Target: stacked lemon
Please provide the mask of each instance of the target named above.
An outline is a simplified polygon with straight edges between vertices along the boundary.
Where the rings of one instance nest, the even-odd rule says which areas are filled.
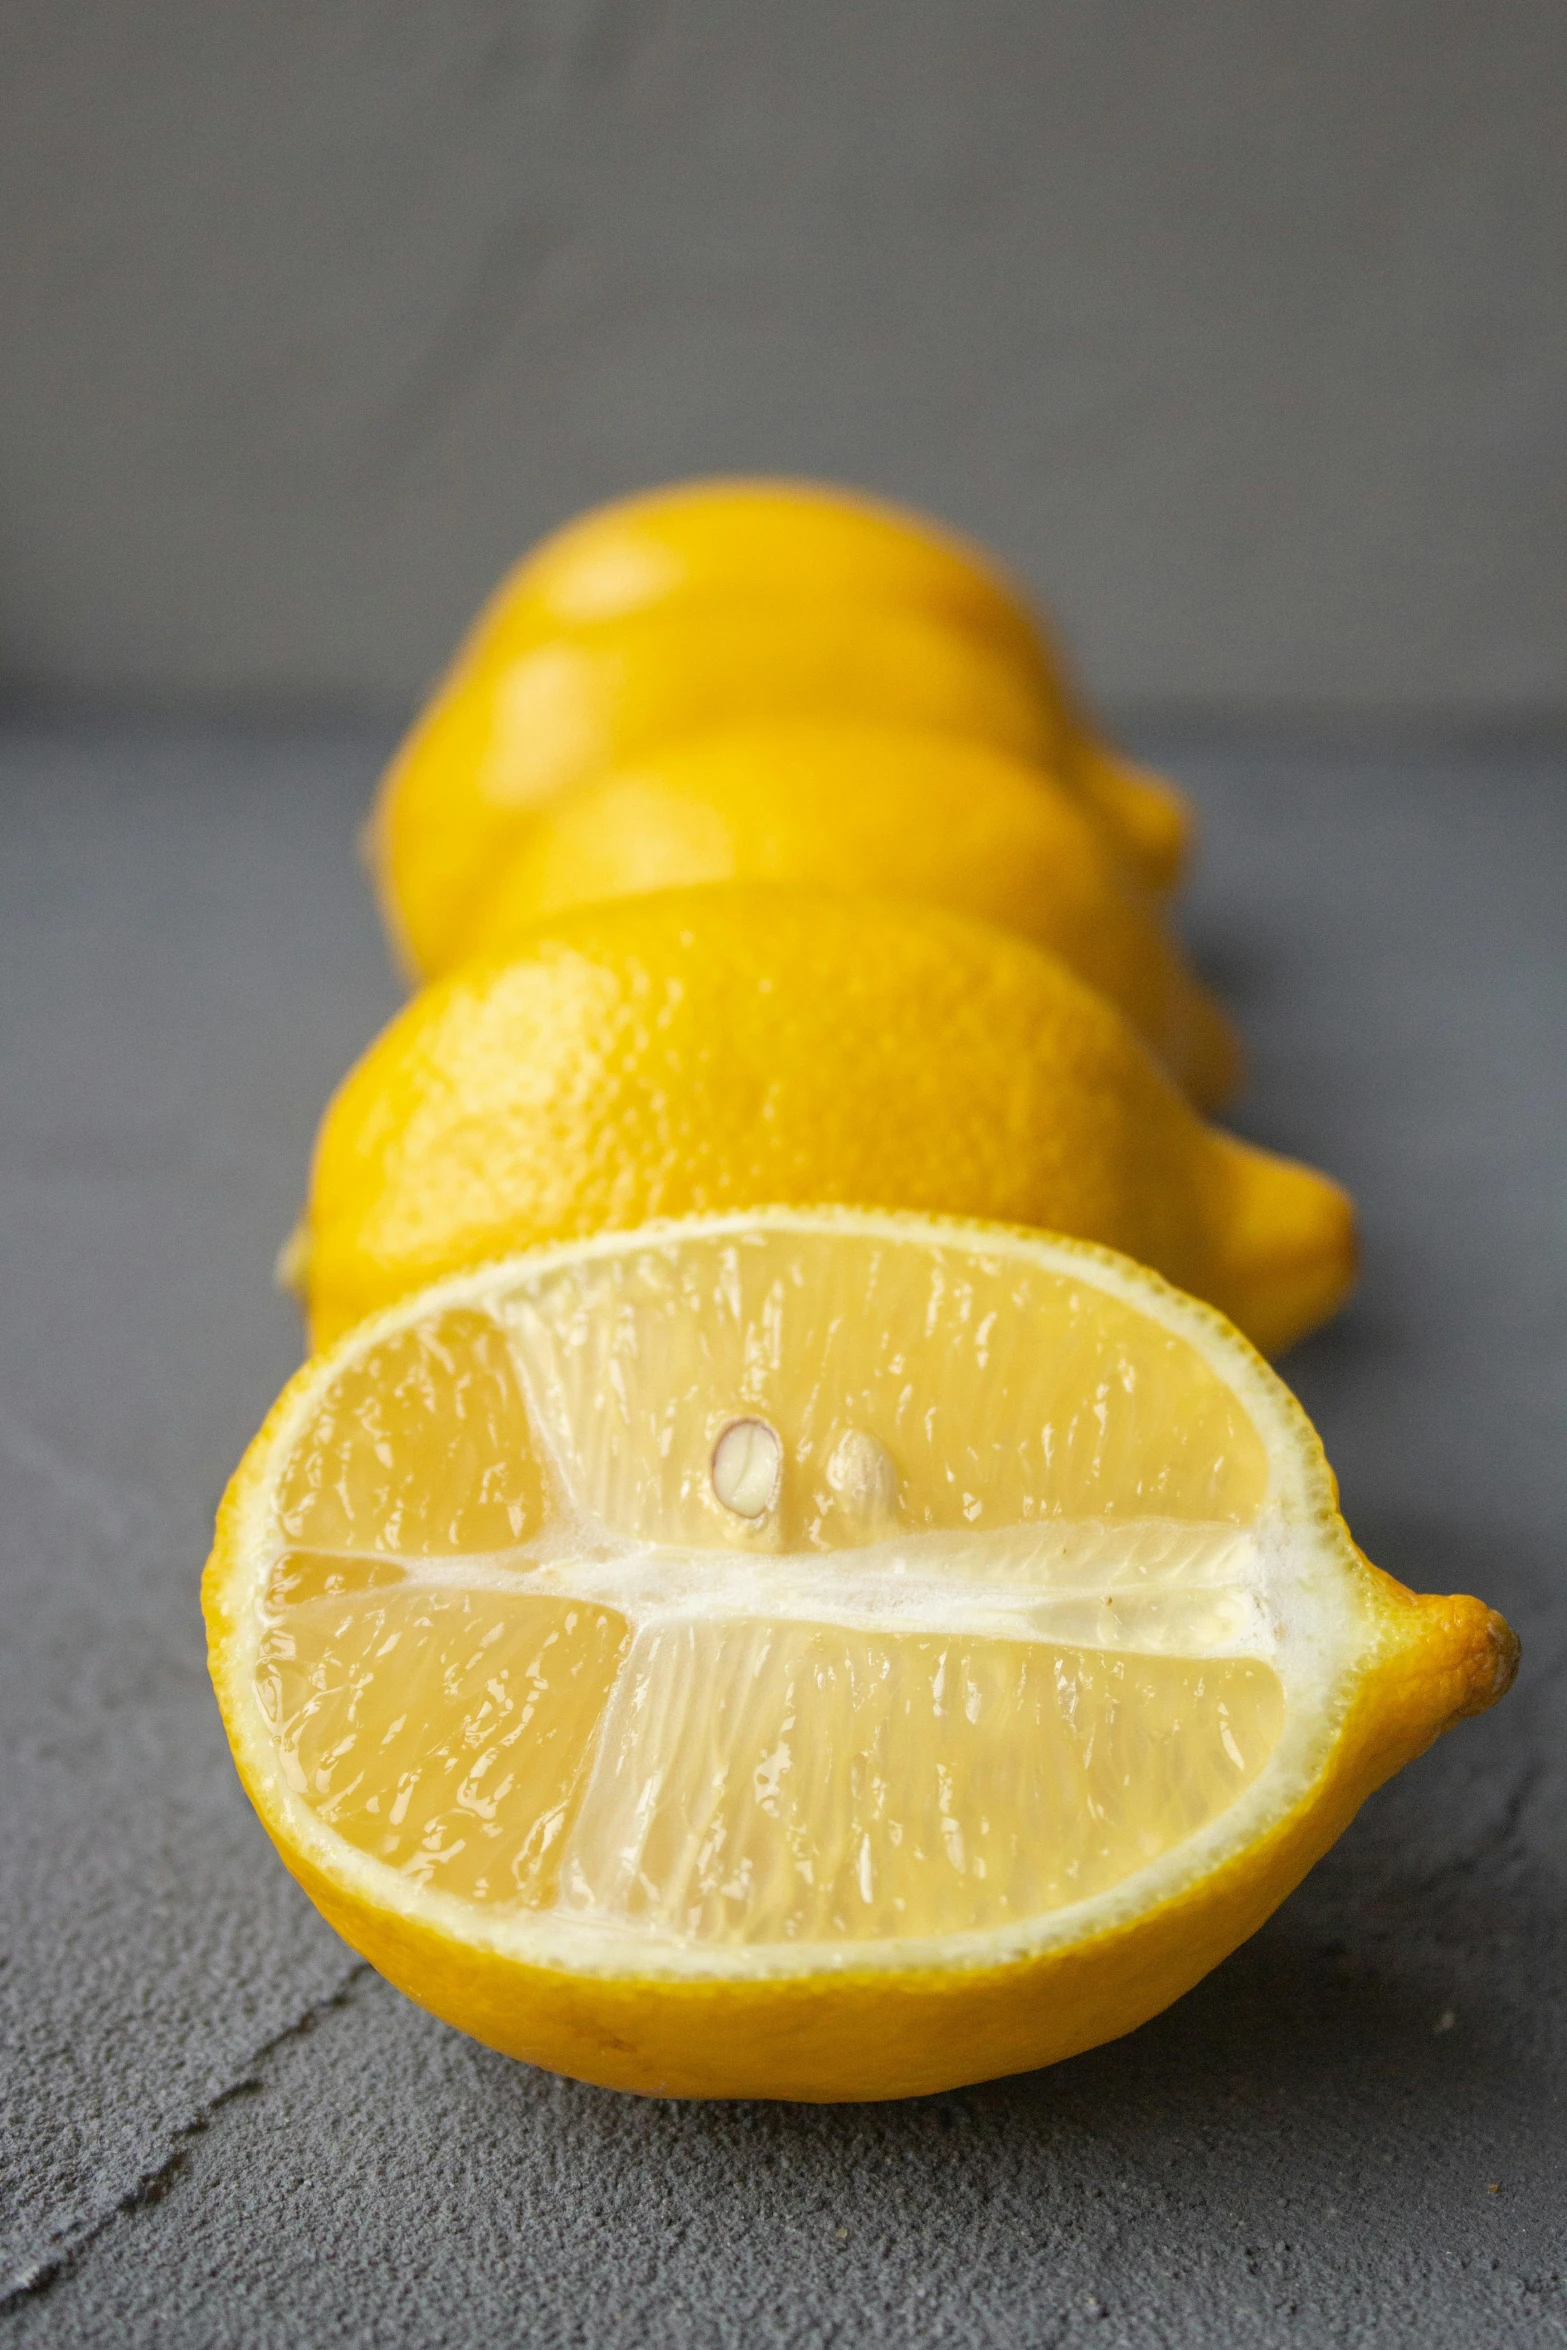
[[[205,1587],[214,1675],[239,1768],[283,1857],[346,1936],[415,1998],[491,2043],[586,2078],[649,2091],[842,2098],[912,2093],[1066,2055],[1154,2014],[1262,1920],[1387,1772],[1508,1685],[1517,1644],[1477,1601],[1415,1599],[1354,1550],[1314,1433],[1263,1360],[1336,1308],[1353,1276],[1353,1212],[1335,1184],[1204,1123],[1237,1079],[1237,1041],[1173,942],[1162,907],[1190,845],[1181,797],[1098,740],[1023,599],[978,553],[901,512],[802,485],[739,482],[666,491],[591,514],[544,545],[501,587],[387,775],[370,842],[389,929],[421,989],[345,1081],[322,1123],[306,1213],[286,1255],[318,1347],[255,1442],[226,1499]]]

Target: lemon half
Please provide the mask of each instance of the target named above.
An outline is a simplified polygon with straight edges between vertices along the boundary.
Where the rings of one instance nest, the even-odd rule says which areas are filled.
[[[1381,1779],[1509,1683],[1517,1643],[1478,1601],[1417,1598],[1369,1566],[1349,1539],[1319,1442],[1288,1390],[1226,1322],[1125,1258],[1030,1231],[849,1210],[782,1210],[672,1223],[534,1252],[449,1281],[366,1324],[290,1384],[231,1484],[204,1582],[212,1671],[241,1777],[287,1864],[343,1936],[416,2001],[493,2046],[582,2079],[647,2093],[841,2100],[916,2094],[1055,2060],[1134,2027],[1184,1991],[1269,1915]]]

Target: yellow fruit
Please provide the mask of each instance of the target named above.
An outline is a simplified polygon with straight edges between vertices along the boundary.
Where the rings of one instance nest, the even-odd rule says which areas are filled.
[[[671,485],[598,507],[572,520],[538,545],[503,581],[484,608],[458,658],[464,660],[506,659],[544,635],[614,620],[677,603],[730,604],[756,598],[907,609],[997,643],[1025,671],[1041,667],[1036,623],[1020,588],[976,546],[914,514],[872,498],[802,481],[718,479]]]
[[[715,484],[655,494],[582,518],[523,562],[490,600],[442,687],[399,749],[383,784],[372,841],[385,914],[409,968],[424,976],[451,963],[467,910],[532,811],[557,790],[689,732],[770,718],[858,720],[937,728],[993,744],[1051,769],[1079,791],[1150,887],[1168,888],[1186,854],[1191,822],[1181,795],[1100,742],[1082,716],[1056,655],[1008,583],[960,543],[892,509],[799,484]]]
[[[459,657],[459,665],[507,660],[554,633],[679,604],[724,606],[754,598],[913,611],[989,642],[1010,662],[1041,706],[1050,738],[1061,743],[1060,762],[1096,801],[1153,886],[1169,886],[1189,846],[1190,822],[1180,794],[1102,743],[1069,682],[1065,660],[1017,583],[975,545],[916,514],[870,498],[806,481],[719,479],[673,485],[600,507],[564,526],[522,561],[489,600]]]
[[[1227,1097],[1239,1073],[1239,1045],[1220,1008],[1192,976],[1161,927],[1156,907],[1079,800],[1047,775],[983,744],[904,728],[776,722],[683,738],[550,801],[474,908],[461,932],[462,957],[502,950],[540,918],[594,900],[707,882],[793,881],[943,904],[990,920],[1048,947],[1119,1006],[1195,1099],[1210,1106]]]
[[[1471,1598],[1418,1598],[1369,1566],[1350,1540],[1317,1439],[1291,1395],[1220,1318],[1108,1251],[1001,1228],[832,1211],[777,1212],[649,1229],[512,1259],[411,1299],[296,1376],[230,1485],[203,1585],[212,1673],[241,1778],[286,1863],[339,1932],[413,1999],[497,2048],[589,2081],[643,2093],[843,2100],[920,2094],[1057,2060],[1136,2026],[1177,1997],[1267,1918],[1382,1779],[1509,1685],[1517,1646],[1504,1621]]]
[[[951,632],[917,611],[751,606],[694,617],[687,610],[661,611],[539,643],[503,665],[469,668],[438,696],[404,743],[386,776],[373,829],[373,849],[387,918],[413,970],[423,976],[448,967],[462,952],[466,921],[503,859],[516,852],[542,807],[564,789],[695,733],[758,720],[891,721],[975,739],[1048,766],[1054,746],[1048,727],[1014,667],[983,641]]]
[[[1263,1347],[1278,1349],[1336,1308],[1353,1277],[1353,1209],[1325,1177],[1205,1127],[1115,1009],[1052,956],[988,925],[925,905],[776,886],[735,885],[628,898],[564,913],[538,926],[508,959],[470,963],[413,999],[350,1072],[327,1111],[317,1143],[300,1269],[317,1345],[406,1292],[491,1255],[666,1215],[766,1204],[840,1202],[974,1214],[1050,1227],[1124,1248],[1225,1309]]]

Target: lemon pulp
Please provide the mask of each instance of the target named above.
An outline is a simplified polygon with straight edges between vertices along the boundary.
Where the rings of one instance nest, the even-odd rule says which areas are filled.
[[[1279,1743],[1286,1715],[1264,1573],[1270,1460],[1241,1402],[1194,1345],[1070,1268],[866,1231],[817,1232],[760,1225],[548,1263],[352,1350],[295,1442],[278,1490],[273,1557],[259,1575],[254,1688],[284,1782],[325,1828],[362,1856],[488,1920],[547,1916],[622,1946],[854,1946],[1012,1926],[1106,1892],[1217,1821],[1253,1784]]]

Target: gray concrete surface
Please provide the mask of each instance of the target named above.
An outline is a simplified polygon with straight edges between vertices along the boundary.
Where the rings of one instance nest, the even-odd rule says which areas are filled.
[[[196,1583],[218,1489],[298,1348],[290,1314],[267,1286],[322,1095],[394,999],[352,848],[377,749],[364,739],[13,733],[0,739],[0,1508],[0,2339],[19,2346],[576,2345],[1359,2344],[1461,2350],[1567,2339],[1567,1577],[1567,1163],[1564,765],[1188,752],[1176,759],[1209,818],[1192,935],[1246,1022],[1258,1068],[1241,1124],[1336,1169],[1363,1198],[1369,1263],[1363,1293],[1336,1329],[1295,1354],[1292,1372],[1340,1468],[1349,1518],[1373,1557],[1425,1588],[1475,1588],[1511,1614],[1526,1643],[1518,1690],[1388,1788],[1272,1924],[1177,2008],[1132,2038],[1052,2071],[907,2105],[826,2110],[640,2103],[549,2078],[484,2052],[408,2006],[334,1941],[277,1866],[234,1781],[204,1676]]]
[[[1120,701],[1567,710],[1567,12],[1551,0],[875,0],[760,7],[719,0],[342,0],[322,9],[258,0],[7,0],[0,31],[0,672],[16,689],[235,705],[399,706],[440,661],[491,580],[533,536],[586,501],[687,471],[742,467],[818,471],[925,503],[993,540],[1059,610],[1099,690]]]

